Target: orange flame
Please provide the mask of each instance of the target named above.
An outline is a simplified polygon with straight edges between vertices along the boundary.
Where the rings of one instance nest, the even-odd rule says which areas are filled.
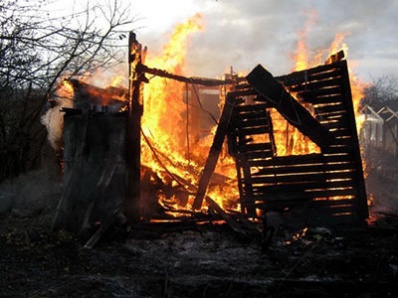
[[[306,69],[310,67],[311,61],[310,52],[307,45],[307,36],[308,32],[313,25],[316,24],[317,16],[317,12],[313,10],[306,12],[307,20],[303,29],[299,31],[299,38],[297,42],[297,47],[295,53],[292,58],[295,62],[295,66],[293,70],[298,71]]]
[[[195,140],[199,136],[193,136],[188,124],[192,122],[187,113],[191,109],[190,105],[194,103],[199,92],[196,87],[188,86],[182,83],[153,76],[144,87],[144,113],[142,121],[142,126],[144,137],[142,152],[142,162],[165,179],[164,175],[165,169],[177,177],[181,177],[195,187],[198,183],[199,178],[213,138],[210,131],[208,137],[203,137],[199,140]],[[174,74],[183,75],[184,73],[186,52],[190,36],[203,29],[201,16],[197,14],[183,24],[179,24],[175,29],[168,44],[164,46],[162,54],[156,57],[146,56],[146,65],[162,69]],[[221,158],[215,172],[220,174],[216,183],[210,187],[208,195],[224,208],[231,207],[234,198],[238,197],[237,181],[231,182],[230,177],[236,177],[235,167],[232,158]],[[178,203],[178,199],[175,195],[172,199],[176,204],[168,203],[168,207],[176,210],[184,208],[190,209],[194,196],[190,195],[188,201],[182,206]],[[164,205],[164,198],[159,197],[160,203]],[[150,147],[145,144],[147,139],[151,142]],[[158,153],[155,159],[153,149]],[[193,195],[195,190],[190,189]]]
[[[183,119],[185,105],[182,100],[184,85],[178,82],[164,79],[157,77],[153,77],[144,89],[144,101],[145,111],[143,119],[143,129],[146,134],[151,134],[157,143],[167,147],[166,152],[179,152],[184,140],[183,136],[187,133],[182,129],[185,127]],[[195,32],[202,29],[201,20],[201,16],[198,14],[183,24],[179,24],[172,35],[168,44],[163,49],[163,53],[156,57],[147,56],[146,61],[149,66],[153,65],[158,68],[177,74],[182,74],[185,66],[185,62],[186,50],[190,35]]]
[[[73,86],[70,81],[67,80],[63,80],[58,84],[57,88],[56,93],[58,97],[63,98],[73,98],[74,91]]]

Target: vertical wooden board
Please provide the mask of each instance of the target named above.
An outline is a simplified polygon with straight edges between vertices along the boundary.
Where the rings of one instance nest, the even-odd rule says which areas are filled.
[[[126,157],[127,169],[126,186],[125,211],[129,222],[133,223],[138,221],[140,217],[141,191],[141,119],[143,111],[142,86],[144,75],[141,69],[142,57],[142,46],[136,39],[136,34],[130,31],[129,38],[129,53],[128,57],[129,67],[129,104],[126,134]]]
[[[124,179],[124,148],[125,118],[111,115],[95,114],[82,114],[80,115],[66,115],[65,119],[64,142],[64,151],[67,154],[70,166],[66,169],[64,177],[64,188],[61,200],[57,209],[57,214],[52,228],[57,229],[62,228],[77,233],[81,232],[85,227],[82,227],[86,221],[89,227],[92,222],[84,219],[89,215],[97,213],[92,217],[99,218],[99,214],[107,212],[106,208],[102,202],[96,202],[96,200],[102,200],[114,205],[123,198],[124,189],[119,182],[117,188],[109,180],[103,188],[98,188],[98,184],[102,178],[101,176],[105,170],[107,174],[117,172],[104,169],[106,163],[113,165],[118,169],[118,180]],[[113,190],[113,194],[108,192],[108,187]],[[93,209],[94,205],[103,206],[99,208]]]
[[[200,178],[197,192],[192,207],[193,210],[199,210],[201,207],[206,194],[207,189],[218,160],[224,140],[226,136],[227,132],[233,112],[235,103],[235,97],[230,93],[228,93],[225,104],[220,119],[207,160]]]
[[[340,61],[341,66],[342,78],[343,84],[342,84],[344,99],[345,97],[346,108],[349,116],[348,119],[348,125],[351,132],[352,149],[353,159],[356,165],[356,184],[358,204],[358,210],[360,217],[364,219],[368,217],[369,213],[367,203],[367,197],[366,193],[364,177],[362,161],[360,151],[355,115],[351,90],[348,70],[347,61]]]

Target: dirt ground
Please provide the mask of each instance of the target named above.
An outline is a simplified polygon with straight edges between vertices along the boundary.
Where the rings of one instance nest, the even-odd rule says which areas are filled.
[[[182,229],[136,229],[127,234],[121,229],[113,228],[94,249],[85,249],[76,237],[64,231],[50,232],[46,218],[43,214],[28,218],[20,218],[14,215],[2,218],[0,224],[0,297],[203,297],[398,297],[398,218],[380,216],[366,227],[354,227],[334,230],[322,227],[311,228],[306,231],[279,229],[266,250],[258,240],[244,241],[235,235],[227,225],[187,225]]]
[[[127,232],[125,228],[112,227],[93,249],[84,248],[84,242],[74,235],[64,231],[51,232],[50,227],[54,215],[50,212],[20,214],[16,213],[0,218],[0,297],[152,297],[173,298],[198,297],[202,298],[221,297],[361,297],[398,297],[398,195],[395,189],[396,183],[387,182],[376,176],[368,176],[367,189],[374,199],[371,209],[371,217],[367,225],[335,228],[313,227],[306,230],[279,226],[268,247],[264,247],[262,238],[243,240],[225,224],[205,223],[197,226],[194,222],[186,222],[181,225],[140,225]]]

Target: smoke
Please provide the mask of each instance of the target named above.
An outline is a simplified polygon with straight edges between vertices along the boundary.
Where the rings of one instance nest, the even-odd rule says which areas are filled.
[[[12,179],[3,181],[0,185],[0,216],[11,213],[17,216],[30,216],[41,213],[51,213],[55,208],[61,194],[61,180],[58,168],[51,166],[47,166],[37,170],[29,172]]]
[[[60,149],[61,145],[62,136],[63,130],[63,112],[61,112],[61,108],[70,108],[73,106],[73,102],[71,98],[62,97],[58,97],[58,98],[52,101],[56,105],[51,108],[43,115],[41,119],[41,123],[46,127],[48,133],[47,136],[48,140],[52,147],[56,150]]]

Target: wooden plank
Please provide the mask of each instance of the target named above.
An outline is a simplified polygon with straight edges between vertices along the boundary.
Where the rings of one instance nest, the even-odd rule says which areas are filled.
[[[246,161],[244,162],[251,160],[268,158],[273,156],[273,151],[271,150],[267,151],[263,151],[249,152],[245,152],[239,153],[241,152],[235,153],[236,160],[237,159],[242,162],[242,161]],[[247,168],[246,166],[245,168]]]
[[[315,210],[329,208],[334,208],[334,206],[340,206],[344,205],[349,206],[355,206],[357,201],[356,199],[352,199],[338,200],[329,199],[325,200],[325,204],[318,204],[317,198],[313,198],[308,198],[304,199],[302,198],[297,200],[287,201],[280,201],[282,202],[274,201],[261,201],[261,203],[257,203],[255,204],[255,208],[259,208],[264,207],[264,203],[267,206],[277,206],[282,208],[282,209],[286,207],[286,202],[290,202],[288,204],[301,203],[304,201],[308,203],[308,207],[309,207]],[[346,204],[342,203],[334,204],[334,202],[347,202]]]
[[[321,105],[315,106],[315,110],[317,115],[330,114],[337,112],[339,112],[339,114],[343,114],[346,113],[346,105],[343,103],[337,103],[339,104],[333,103],[334,104],[319,106]]]
[[[136,34],[130,31],[129,38],[129,52],[128,56],[129,68],[129,95],[128,116],[126,134],[126,163],[127,167],[126,172],[126,195],[124,204],[126,216],[130,224],[139,221],[140,217],[141,185],[141,119],[143,111],[142,92],[142,86],[144,75],[140,69],[140,65],[142,64],[142,46],[136,39]]]
[[[105,233],[114,223],[116,219],[117,215],[117,214],[121,212],[121,207],[119,206],[111,213],[108,216],[101,224],[100,228],[91,236],[89,240],[85,243],[84,248],[91,249],[95,246]]]
[[[260,192],[266,192],[270,190],[273,192],[277,191],[286,193],[291,192],[291,193],[298,192],[304,192],[318,189],[321,190],[329,189],[346,188],[352,188],[356,185],[352,179],[348,180],[348,179],[344,181],[303,181],[295,183],[284,183],[282,182],[278,184],[270,185],[266,185],[263,183],[251,184],[253,191]],[[245,187],[245,184],[242,185]]]
[[[320,124],[306,109],[297,102],[271,74],[260,65],[259,65],[253,69],[246,78],[249,82],[260,94],[266,98],[269,103],[273,105],[284,118],[301,132],[308,137],[321,148],[324,148],[333,143],[334,139],[327,129]]]
[[[254,111],[257,112],[260,110],[264,110],[265,113],[265,109],[270,107],[271,106],[267,103],[259,103],[257,104],[238,105],[235,108],[235,109],[237,113],[250,112]],[[253,92],[255,92],[254,90],[253,88]]]
[[[357,199],[353,198],[349,199],[335,199],[315,200],[312,201],[312,205],[321,207],[326,206],[330,206],[330,207],[334,206],[345,205],[356,205],[357,203]]]
[[[242,236],[246,238],[248,238],[247,234],[237,222],[230,216],[213,200],[210,197],[206,196],[206,201],[213,210],[224,219],[227,223],[232,229],[233,231]]]
[[[208,157],[199,181],[198,188],[192,207],[193,210],[199,210],[201,207],[206,194],[207,189],[218,160],[224,140],[228,130],[235,102],[235,98],[233,94],[228,92],[225,105],[223,109],[217,129],[214,137],[212,145],[210,149]]]
[[[319,172],[305,173],[298,173],[290,175],[259,176],[248,178],[244,178],[241,182],[246,184],[265,183],[269,183],[271,184],[276,183],[289,183],[298,182],[296,183],[305,182],[305,183],[312,182],[318,182],[323,181],[327,179],[347,179],[352,178],[355,172],[337,172],[323,173]]]
[[[240,119],[233,124],[235,124],[237,128],[236,129],[248,128],[253,127],[264,126],[269,127],[268,122],[266,117],[262,117],[264,118],[245,119]]]
[[[309,103],[315,106],[319,104],[323,104],[340,103],[343,101],[343,98],[341,94],[330,94],[332,95],[314,96],[308,96],[304,98],[305,97],[296,96],[300,102],[305,103]]]
[[[338,180],[327,180],[319,181],[313,180],[292,182],[268,183],[262,182],[258,182],[250,184],[254,190],[261,192],[284,192],[289,193],[300,192],[304,192],[308,190],[321,189],[325,189],[329,188],[331,189],[342,188],[355,187],[355,181],[350,177],[343,177]],[[242,185],[245,186],[244,182]]]
[[[333,129],[332,133],[336,138],[336,145],[338,144],[342,144],[351,145],[352,143],[351,135],[349,130],[345,128],[341,128],[337,129]]]
[[[330,111],[328,112],[316,109],[313,110],[316,112],[316,119],[331,119],[335,117],[341,116],[345,116],[347,113],[347,111],[343,109],[337,109],[334,111]]]
[[[339,115],[333,115],[326,117],[318,118],[318,119],[322,125],[326,126],[328,129],[335,128],[344,127],[348,127],[348,123],[347,114],[341,114]],[[335,117],[340,117],[336,119]]]
[[[265,160],[252,165],[256,165],[266,167],[282,167],[290,165],[296,166],[305,165],[310,165],[328,163],[348,162],[352,160],[352,156],[346,151],[338,155],[327,155],[314,153],[314,154],[301,155],[281,156],[283,157],[277,156],[270,160]]]
[[[349,117],[349,128],[351,129],[352,143],[356,146],[353,146],[353,158],[357,166],[356,169],[356,186],[358,194],[358,201],[359,216],[363,219],[369,217],[369,213],[367,203],[367,198],[361,157],[357,130],[356,128],[355,113],[353,104],[352,99],[350,83],[347,62],[342,60],[342,67],[344,95],[346,102],[348,114],[352,116]]]
[[[266,112],[261,110],[259,111],[253,111],[245,113],[242,113],[236,114],[236,117],[237,121],[242,121],[249,120],[254,119],[252,120],[261,119],[265,119],[266,117]]]
[[[278,167],[262,168],[257,172],[252,175],[254,176],[273,175],[290,174],[305,173],[316,172],[320,172],[340,171],[354,169],[354,165],[353,162],[346,162],[342,163],[329,163],[309,165],[294,166]]]
[[[327,197],[353,196],[357,196],[358,193],[356,189],[348,189],[344,190],[325,190],[306,192],[300,192],[294,193],[288,192],[266,192],[258,193],[254,192],[254,196],[252,198],[253,201],[264,201],[264,203],[279,202],[284,202],[302,200],[308,200],[316,198]]]
[[[152,74],[152,75],[170,79],[185,83],[192,84],[207,86],[217,86],[234,84],[235,82],[231,80],[222,80],[209,78],[191,77],[186,77],[179,75],[173,74],[161,69],[151,68],[145,65],[141,64],[139,66],[139,71],[143,73],[147,73]]]
[[[255,143],[253,144],[245,144],[243,145],[237,144],[236,149],[237,149],[237,153],[241,153],[257,151],[272,151],[273,149],[272,144],[270,143]]]
[[[336,93],[338,94],[333,93],[335,94],[331,94],[312,96],[302,97],[297,94],[296,95],[296,99],[297,97],[299,101],[303,103],[309,103],[314,105],[319,104],[339,103],[342,102],[343,98],[341,93]]]
[[[330,190],[334,189],[343,188],[341,189],[351,188],[355,187],[355,182],[352,178],[351,180],[341,181],[331,181],[329,182],[312,180],[304,181],[294,181],[296,182],[289,181],[281,182],[277,184],[270,183],[266,182],[248,183],[249,184],[242,183],[242,187],[250,186],[253,190],[253,192],[264,193],[272,192],[289,193],[312,191],[330,189]]]
[[[256,96],[259,94],[252,88],[248,88],[250,89],[240,90],[235,90],[230,92],[232,97],[234,97],[237,99],[240,97],[251,96]],[[236,102],[236,104],[245,103],[245,101],[243,98],[241,101],[237,100]]]
[[[310,90],[314,90],[333,87],[336,86],[340,86],[341,82],[341,81],[340,77],[336,76],[334,77],[328,77],[322,80],[316,80],[307,82],[303,84],[293,86],[289,86],[288,89],[291,92],[298,92]]]
[[[327,76],[333,76],[337,75],[340,71],[341,63],[337,62],[332,64],[326,65],[322,65],[309,69],[298,71],[293,72],[287,75],[276,77],[277,80],[282,82],[283,84],[288,86],[311,80],[321,79]]]
[[[335,121],[338,122],[342,124],[341,126],[344,127],[346,127],[348,124],[347,114],[345,113],[346,114],[336,115],[331,115],[326,117],[328,121],[333,122],[331,121]]]
[[[280,191],[278,192],[271,189],[258,190],[254,190],[252,199],[255,201],[260,200],[259,197],[263,197],[267,200],[269,196],[274,197],[281,197],[290,199],[294,199],[296,197],[302,197],[315,199],[324,198],[352,197],[355,197],[357,193],[355,188],[351,187],[339,188],[332,188],[306,189],[300,189],[299,186],[295,192],[291,191],[286,191],[289,188],[296,189],[288,185],[285,188],[285,191]]]
[[[300,86],[305,86],[306,84],[310,84],[315,82],[319,82],[331,79],[331,78],[336,79],[340,78],[341,74],[340,69],[335,69],[332,71],[319,73],[308,78],[302,77],[301,80],[296,80],[295,82],[291,81],[284,81],[282,82],[284,86],[290,90],[290,88],[292,88]]]
[[[316,98],[318,97],[331,96],[341,96],[342,92],[342,90],[341,86],[335,86],[337,87],[321,89],[313,90],[308,90],[296,93],[296,97],[306,99],[304,100],[312,101]]]
[[[270,128],[267,126],[258,126],[260,127],[246,128],[241,128],[236,130],[230,131],[230,135],[233,136],[243,136],[258,135],[262,135],[270,132]]]
[[[340,146],[337,148],[342,150],[345,149],[345,151],[349,151],[353,149],[353,147],[355,147],[351,138],[343,137],[341,138],[337,138],[337,139],[336,143],[339,144],[335,146]],[[354,163],[353,166],[353,168],[355,168],[357,167],[356,163]],[[332,148],[334,147],[332,146],[331,146]]]
[[[289,171],[289,166],[295,167],[295,164],[284,163],[279,165],[273,160],[276,158],[275,156],[271,159],[263,160],[247,161],[247,167],[255,167],[263,169],[266,171],[272,172],[272,169],[277,169],[274,171],[278,174],[279,168],[283,173],[285,168]],[[344,146],[344,148],[329,148],[329,152],[330,156],[328,156],[330,163],[325,158],[324,164],[333,164],[333,160],[337,160],[337,161],[341,160],[341,163],[350,161],[345,155],[339,155],[343,153],[347,153],[347,146]],[[317,164],[315,161],[313,164],[309,163],[296,164],[297,168],[301,167],[312,166]],[[346,167],[349,168],[354,168],[354,164]],[[332,156],[334,159],[332,160]]]

